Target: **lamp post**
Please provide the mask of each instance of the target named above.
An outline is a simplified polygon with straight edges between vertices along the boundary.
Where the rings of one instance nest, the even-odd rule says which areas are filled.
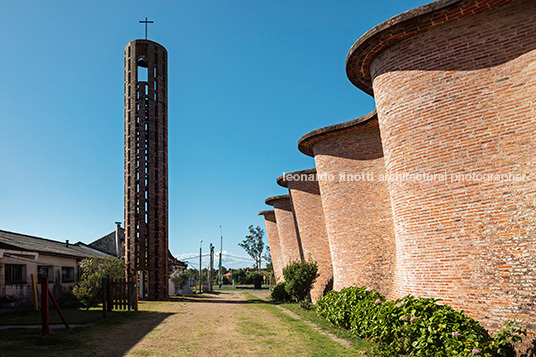
[[[200,248],[199,265],[199,288],[198,293],[201,293],[201,287],[202,269],[202,244],[203,240],[200,240]]]
[[[222,255],[223,239],[222,228],[220,224],[220,231],[221,241],[219,259],[219,266],[218,283],[220,290],[221,288],[223,283],[222,266]]]

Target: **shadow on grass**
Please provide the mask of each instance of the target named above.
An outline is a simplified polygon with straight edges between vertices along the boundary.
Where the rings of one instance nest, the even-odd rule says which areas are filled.
[[[216,299],[212,296],[187,296],[189,297],[184,297],[177,299],[172,300],[183,302],[194,303],[203,303],[226,304],[236,304],[240,305],[247,304],[272,304],[272,302],[255,298],[254,299],[240,300],[235,300],[218,298]]]
[[[248,291],[237,291],[231,293],[245,293],[246,299],[244,300],[238,300],[222,298],[226,295],[230,295],[230,292],[214,292],[199,294],[193,294],[178,296],[171,296],[168,301],[170,301],[200,303],[228,304],[235,304],[239,305],[244,304],[274,304],[270,301],[266,301],[253,295]]]
[[[111,356],[123,356],[145,336],[149,333],[165,319],[174,313],[166,313],[149,311],[129,312],[111,312],[106,319],[102,319],[102,311],[87,311],[84,320],[80,314],[77,321],[85,324],[85,326],[71,329],[52,329],[50,336],[41,336],[41,329],[30,329],[20,328],[0,330],[0,347],[1,355],[17,357],[18,356],[75,356],[79,357],[100,355]],[[22,320],[29,321],[27,316],[23,316]],[[96,320],[96,313],[100,313],[100,318]],[[57,312],[51,311],[51,318]],[[1,324],[9,324],[2,320]]]

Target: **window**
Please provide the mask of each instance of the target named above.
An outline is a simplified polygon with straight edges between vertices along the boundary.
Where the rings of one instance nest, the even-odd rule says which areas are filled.
[[[68,282],[74,282],[74,267],[62,267],[62,281],[63,283]]]
[[[54,281],[54,271],[52,266],[38,266],[38,279],[37,283],[39,283],[42,277],[48,277],[50,283]]]
[[[138,66],[137,69],[137,76],[138,74],[137,81],[140,82],[148,82],[148,68],[146,67]]]
[[[5,283],[8,284],[23,284],[27,282],[26,273],[26,265],[9,264],[5,264]]]

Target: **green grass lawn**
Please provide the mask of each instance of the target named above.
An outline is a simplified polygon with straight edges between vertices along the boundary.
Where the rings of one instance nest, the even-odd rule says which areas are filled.
[[[367,356],[366,352],[370,348],[370,344],[366,342],[352,338],[347,340],[351,341],[352,348],[348,348],[333,340],[329,337],[320,333],[312,327],[300,319],[296,319],[283,312],[271,303],[260,299],[246,292],[247,300],[253,303],[248,306],[252,313],[243,317],[243,322],[240,327],[242,333],[257,336],[257,341],[264,346],[267,352],[271,350],[276,350],[282,355],[287,356]],[[254,310],[263,310],[267,312],[271,315],[279,318],[280,322],[276,323],[272,321],[257,318],[260,314]],[[285,339],[281,339],[278,331],[283,327],[285,327],[288,334]],[[300,309],[297,304],[290,304]],[[299,314],[301,318],[304,315]]]
[[[228,285],[224,285],[220,288],[216,285],[213,286],[214,291],[223,290],[253,290],[255,285],[251,284],[242,284],[240,285],[234,285],[236,286]],[[262,285],[260,290],[269,290],[271,286],[267,285]]]
[[[0,326],[4,325],[37,325],[41,324],[41,311],[27,310],[29,311],[21,311],[0,315]],[[102,308],[92,308],[88,311],[85,309],[62,309],[63,312],[69,324],[84,324],[97,321],[103,318]],[[63,323],[57,311],[53,309],[50,309],[50,324],[61,324]]]
[[[364,341],[347,330],[336,326],[327,321],[323,318],[318,316],[314,310],[306,310],[302,308],[296,303],[286,303],[279,305],[293,312],[298,315],[303,319],[310,321],[323,330],[329,332],[338,337],[346,340],[350,342],[355,349],[362,351],[370,351],[374,347],[375,343]]]
[[[140,311],[136,312],[118,311],[108,312],[106,320],[103,317],[102,308],[96,307],[88,311],[84,308],[78,309],[62,309],[69,324],[85,325],[82,327],[78,327],[67,330],[65,328],[51,329],[51,334],[47,336],[41,336],[41,328],[17,328],[0,330],[0,355],[13,357],[26,356],[75,356],[79,357],[101,355],[95,353],[95,344],[113,344],[118,341],[108,341],[105,336],[127,324],[133,325],[131,330],[135,331],[137,321],[160,321],[170,314],[155,311],[155,302],[140,302]],[[0,325],[41,325],[41,311],[19,311],[0,315]],[[50,324],[63,324],[56,310],[50,309]],[[142,331],[146,333],[150,331]]]
[[[71,329],[53,329],[51,335],[42,337],[40,328],[34,329],[19,328],[0,331],[0,355],[13,357],[26,356],[82,357],[91,356],[252,356],[272,357],[291,356],[364,356],[369,345],[350,336],[327,329],[342,338],[351,341],[351,346],[343,346],[301,320],[307,319],[322,327],[322,320],[315,317],[314,312],[303,310],[293,303],[284,306],[300,315],[303,319],[296,319],[281,311],[272,303],[242,292],[218,292],[199,296],[175,297],[167,301],[140,301],[140,312],[109,312],[107,319],[102,319],[102,310],[95,308],[88,311],[84,309],[66,309],[64,312],[70,324],[81,324],[85,326]],[[40,325],[40,313],[32,311],[0,315],[0,325]],[[50,310],[51,323],[61,323],[56,311]],[[214,345],[216,337],[219,343]]]

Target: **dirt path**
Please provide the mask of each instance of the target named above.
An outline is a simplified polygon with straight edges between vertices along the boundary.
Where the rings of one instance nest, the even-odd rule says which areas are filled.
[[[271,305],[257,300],[248,300],[245,294],[236,292],[213,295],[205,294],[200,297],[191,297],[180,301],[153,303],[157,311],[154,316],[138,321],[135,327],[130,324],[119,326],[105,338],[118,343],[105,345],[96,341],[92,344],[98,355],[109,356],[228,356],[328,356],[332,355],[345,356],[356,355],[356,351],[350,347],[340,345],[300,320],[289,316]]]

